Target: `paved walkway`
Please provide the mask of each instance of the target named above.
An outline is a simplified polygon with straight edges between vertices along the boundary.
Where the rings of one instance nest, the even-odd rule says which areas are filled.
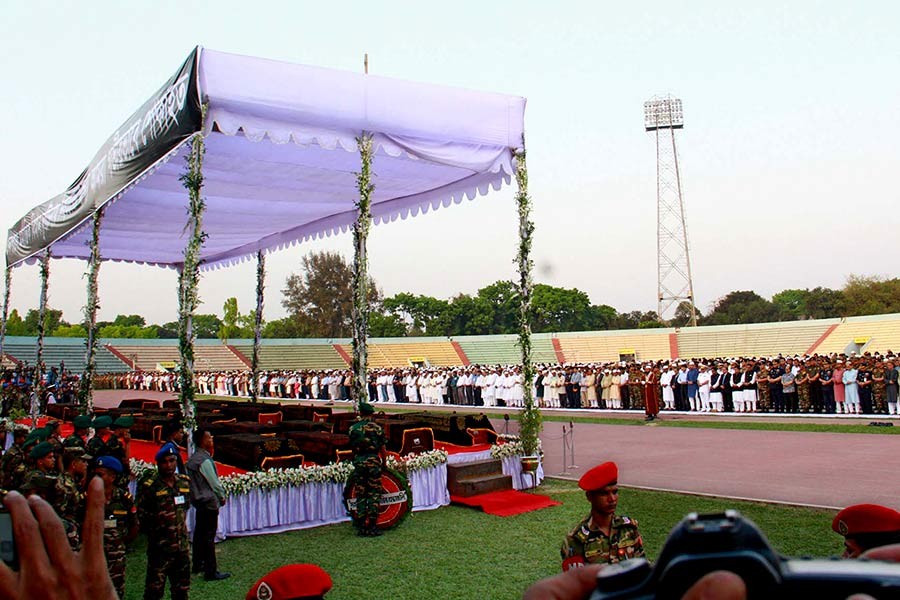
[[[564,469],[562,436],[565,423],[545,420],[542,437],[545,475],[577,479],[587,469],[606,460],[615,460],[620,468],[620,482],[624,485],[712,495],[837,508],[864,501],[900,508],[900,477],[894,465],[900,457],[900,436],[894,435],[712,429],[590,424],[576,423],[574,427],[576,468]],[[96,391],[95,400],[98,406],[115,406],[122,397],[175,398],[171,393],[120,391]],[[835,422],[835,418],[757,416],[736,417],[776,421]],[[482,408],[414,405],[416,409],[468,412],[481,412]],[[705,418],[663,413],[663,419]],[[494,418],[495,429],[501,433],[506,429],[506,422]],[[517,433],[517,421],[509,420],[509,433]],[[599,416],[596,411],[577,411],[579,415]],[[619,416],[634,420],[634,413]],[[576,411],[561,411],[565,414],[576,414]]]

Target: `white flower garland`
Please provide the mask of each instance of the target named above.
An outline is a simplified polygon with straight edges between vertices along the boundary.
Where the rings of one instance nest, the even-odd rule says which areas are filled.
[[[491,446],[490,450],[492,458],[498,459],[502,459],[515,456],[522,456],[526,455],[524,445],[519,437],[515,435],[500,434],[497,441],[503,441],[504,443]],[[542,455],[542,448],[540,439],[538,439],[537,454]]]
[[[221,482],[226,494],[230,496],[245,494],[255,490],[269,491],[289,486],[299,486],[311,483],[345,483],[353,471],[353,462],[344,461],[321,466],[302,467],[250,472],[222,477]],[[400,472],[405,473],[431,468],[447,462],[449,453],[441,450],[434,450],[420,454],[410,454],[399,459],[389,455],[388,466]],[[132,458],[130,464],[132,473],[138,482],[156,469],[155,465]]]

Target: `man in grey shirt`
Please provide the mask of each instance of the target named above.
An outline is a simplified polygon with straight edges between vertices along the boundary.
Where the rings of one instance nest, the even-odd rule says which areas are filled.
[[[193,536],[193,572],[198,573],[202,571],[207,582],[229,578],[231,574],[218,571],[215,550],[215,537],[217,529],[219,508],[227,502],[212,456],[214,449],[213,436],[208,430],[196,429],[192,437],[196,450],[185,465],[190,479],[191,501],[196,510],[196,520]]]

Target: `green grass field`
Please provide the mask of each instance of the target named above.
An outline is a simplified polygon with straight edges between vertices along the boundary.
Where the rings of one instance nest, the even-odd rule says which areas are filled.
[[[472,509],[453,506],[413,514],[400,527],[378,538],[358,538],[349,523],[281,534],[232,539],[218,545],[220,569],[233,573],[232,579],[207,583],[197,576],[192,579],[191,597],[214,600],[241,599],[258,577],[279,566],[295,562],[314,562],[330,573],[335,583],[328,600],[517,599],[531,582],[560,571],[559,546],[565,533],[588,513],[585,497],[573,482],[547,479],[538,491],[559,500],[563,505],[508,518],[493,517]],[[734,507],[759,524],[777,550],[788,555],[838,555],[843,547],[840,537],[830,531],[831,513],[826,511],[622,488],[618,513],[637,519],[651,559],[657,556],[671,528],[689,511],[712,512]],[[146,560],[144,540],[139,540],[128,556],[128,580],[126,598],[141,599]]]

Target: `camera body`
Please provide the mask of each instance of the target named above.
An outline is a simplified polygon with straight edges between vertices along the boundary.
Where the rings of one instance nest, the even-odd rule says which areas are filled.
[[[772,600],[806,598],[843,600],[855,593],[866,593],[877,600],[900,599],[900,564],[861,560],[819,559],[788,559],[778,555],[755,524],[732,509],[721,513],[702,515],[691,513],[671,532],[655,566],[644,559],[629,560],[604,568],[597,576],[597,587],[590,600],[680,600],[687,590],[703,576],[714,571],[724,570],[738,574],[746,584],[749,599]]]

